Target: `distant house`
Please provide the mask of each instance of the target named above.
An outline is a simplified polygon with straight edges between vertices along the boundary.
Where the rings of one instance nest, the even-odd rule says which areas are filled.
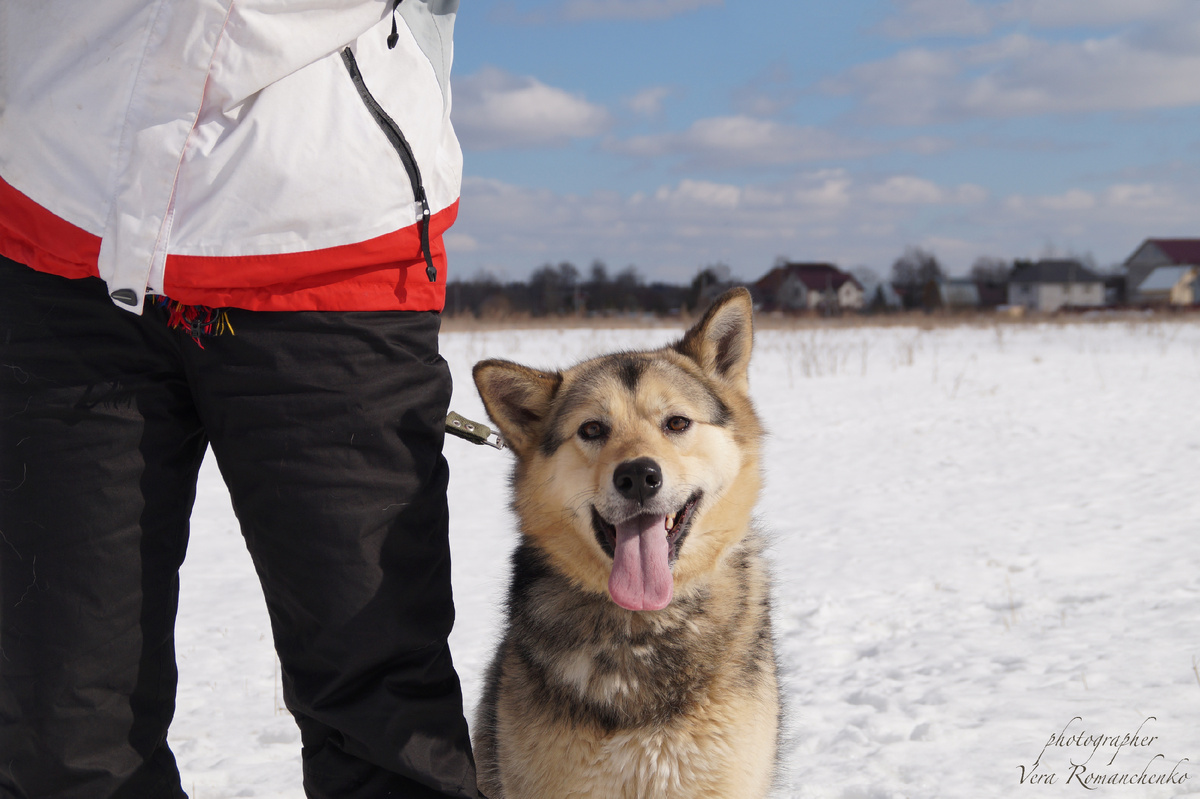
[[[1105,284],[1103,279],[1074,259],[1047,259],[1032,263],[1017,263],[1010,279],[1008,291],[1008,305],[1021,306],[1033,311],[1052,312],[1065,307],[1097,307],[1105,305]]]
[[[1194,266],[1161,266],[1154,269],[1141,283],[1138,288],[1138,296],[1141,302],[1159,305],[1190,305],[1200,302],[1200,280],[1196,279],[1200,269]]]
[[[1200,239],[1146,239],[1126,260],[1128,300],[1134,302],[1150,302],[1151,300],[1140,295],[1142,284],[1157,268],[1165,266],[1200,266]]]
[[[969,279],[944,279],[937,282],[939,306],[948,310],[959,310],[976,309],[981,306],[981,300],[979,287],[976,281]]]
[[[783,311],[861,309],[864,305],[864,289],[854,277],[827,263],[786,263],[774,268],[753,285],[752,292],[764,310],[779,310]]]

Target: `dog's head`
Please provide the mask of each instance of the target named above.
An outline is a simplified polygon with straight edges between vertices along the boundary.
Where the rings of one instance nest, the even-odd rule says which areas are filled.
[[[759,488],[758,453],[761,431],[748,396],[748,370],[752,341],[752,304],[745,288],[725,293],[678,343],[658,350],[620,353],[591,359],[562,372],[545,372],[493,359],[476,364],[474,378],[488,413],[517,457],[514,506],[525,532],[558,569],[590,591],[608,592],[616,603],[630,610],[660,610],[702,578],[746,533]]]

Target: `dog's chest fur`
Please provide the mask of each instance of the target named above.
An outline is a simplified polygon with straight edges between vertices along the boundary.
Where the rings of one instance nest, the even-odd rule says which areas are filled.
[[[765,574],[752,538],[740,545],[714,579],[717,584],[680,597],[662,612],[635,615],[617,608],[607,597],[575,591],[533,548],[523,548],[515,555],[509,631],[495,661],[487,690],[500,696],[485,697],[485,706],[500,700],[487,743],[503,761],[515,757],[528,759],[507,773],[521,775],[522,785],[505,784],[506,796],[603,796],[607,797],[742,796],[748,781],[762,780],[772,764],[737,763],[749,747],[770,756],[774,749],[775,678]],[[747,746],[748,739],[762,738],[760,746]]]

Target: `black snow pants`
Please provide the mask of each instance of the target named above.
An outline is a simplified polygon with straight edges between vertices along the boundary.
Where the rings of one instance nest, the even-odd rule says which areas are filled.
[[[446,496],[448,469],[441,450],[451,377],[438,351],[439,316],[431,313],[228,312],[233,333],[196,340],[166,325],[162,308],[148,306],[141,318],[113,306],[101,280],[64,280],[0,259],[0,798],[9,799],[185,797],[166,737],[174,709],[177,676],[173,630],[198,468],[211,445],[263,587],[283,674],[285,699],[301,730],[305,790],[320,799],[478,797],[460,687],[446,641],[453,622]]]

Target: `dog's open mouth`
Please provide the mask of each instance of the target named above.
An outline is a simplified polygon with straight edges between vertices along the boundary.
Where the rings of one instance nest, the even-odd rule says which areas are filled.
[[[640,514],[614,524],[605,521],[593,505],[592,512],[593,528],[600,546],[614,560],[609,582],[609,592],[616,604],[631,610],[660,610],[669,604],[673,596],[673,582],[671,567],[677,559],[702,493],[697,491],[677,510],[668,514]]]
[[[636,523],[640,526],[644,519],[648,531],[653,526],[662,530],[668,544],[668,561],[673,564],[677,558],[681,544],[689,529],[692,516],[703,492],[696,491],[679,510],[665,516],[657,515],[645,515],[632,518],[622,524]],[[592,512],[593,528],[599,544],[609,557],[614,557],[616,544],[616,525],[605,521],[593,505]]]

